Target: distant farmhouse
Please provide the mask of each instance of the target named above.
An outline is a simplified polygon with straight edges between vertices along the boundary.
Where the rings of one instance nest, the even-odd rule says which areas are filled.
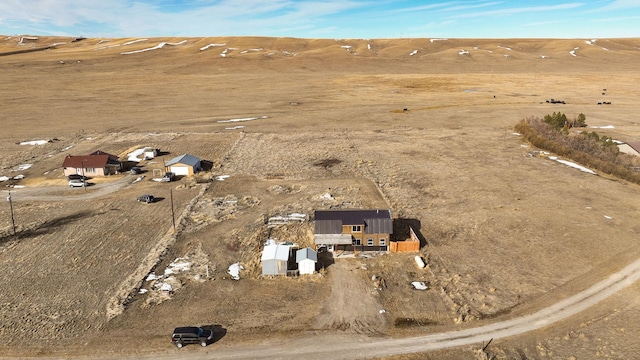
[[[201,159],[189,154],[183,154],[172,159],[165,164],[165,171],[174,173],[175,175],[182,176],[186,176],[193,175],[201,170],[202,170]]]
[[[65,176],[76,174],[90,177],[111,175],[119,173],[122,169],[122,164],[116,156],[99,150],[87,155],[68,155],[63,162],[63,170]]]
[[[315,210],[314,239],[316,246],[324,246],[330,251],[342,250],[347,251],[381,251],[385,252],[389,250],[390,237],[393,232],[393,223],[390,210],[384,209],[364,210],[353,209],[349,210]]]

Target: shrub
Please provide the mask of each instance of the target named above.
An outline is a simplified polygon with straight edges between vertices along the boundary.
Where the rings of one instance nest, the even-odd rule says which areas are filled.
[[[543,121],[536,117],[531,117],[520,121],[515,127],[516,131],[520,133],[526,141],[539,148],[567,158],[604,173],[609,174],[628,181],[640,184],[640,161],[637,157],[620,152],[616,144],[611,137],[601,136],[594,132],[582,132],[576,135],[569,134],[567,124],[560,126],[566,119],[565,114],[555,113],[551,115],[546,115]],[[576,121],[584,120],[584,116],[579,116]]]

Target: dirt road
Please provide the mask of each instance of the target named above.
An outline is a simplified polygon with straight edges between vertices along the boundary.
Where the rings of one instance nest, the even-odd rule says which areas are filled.
[[[277,340],[257,345],[248,346],[240,344],[230,347],[222,348],[211,345],[207,350],[197,349],[185,349],[145,356],[138,354],[130,358],[149,359],[182,359],[187,351],[190,359],[298,359],[302,357],[306,359],[344,359],[367,358],[424,352],[486,342],[491,339],[497,339],[515,336],[546,327],[585,310],[637,281],[640,277],[640,259],[637,260],[600,282],[583,291],[532,314],[504,321],[468,329],[400,339],[382,339],[378,337],[372,338],[358,334],[309,336],[292,340]],[[110,359],[109,357],[91,356],[90,359]]]
[[[101,183],[86,187],[84,192],[81,188],[53,187],[30,187],[11,190],[11,197],[13,201],[27,201],[31,200],[44,201],[66,201],[93,199],[99,198],[111,193],[115,192],[131,184],[135,177],[127,175],[127,176],[112,182]],[[9,195],[8,191],[3,190],[2,193]]]

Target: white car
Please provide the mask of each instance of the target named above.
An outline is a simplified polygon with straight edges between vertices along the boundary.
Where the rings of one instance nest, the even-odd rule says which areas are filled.
[[[86,181],[77,179],[73,179],[68,182],[69,187],[82,187],[86,186]]]

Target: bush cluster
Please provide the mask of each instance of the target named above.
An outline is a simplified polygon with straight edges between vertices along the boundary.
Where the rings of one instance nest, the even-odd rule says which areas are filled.
[[[620,152],[612,138],[605,136],[601,136],[594,132],[581,132],[577,134],[569,134],[566,124],[560,126],[563,117],[566,121],[566,116],[554,113],[554,115],[548,115],[542,120],[536,117],[532,117],[521,120],[516,126],[516,131],[523,135],[524,139],[538,148],[548,151],[604,173],[635,183],[640,184],[640,158]]]

